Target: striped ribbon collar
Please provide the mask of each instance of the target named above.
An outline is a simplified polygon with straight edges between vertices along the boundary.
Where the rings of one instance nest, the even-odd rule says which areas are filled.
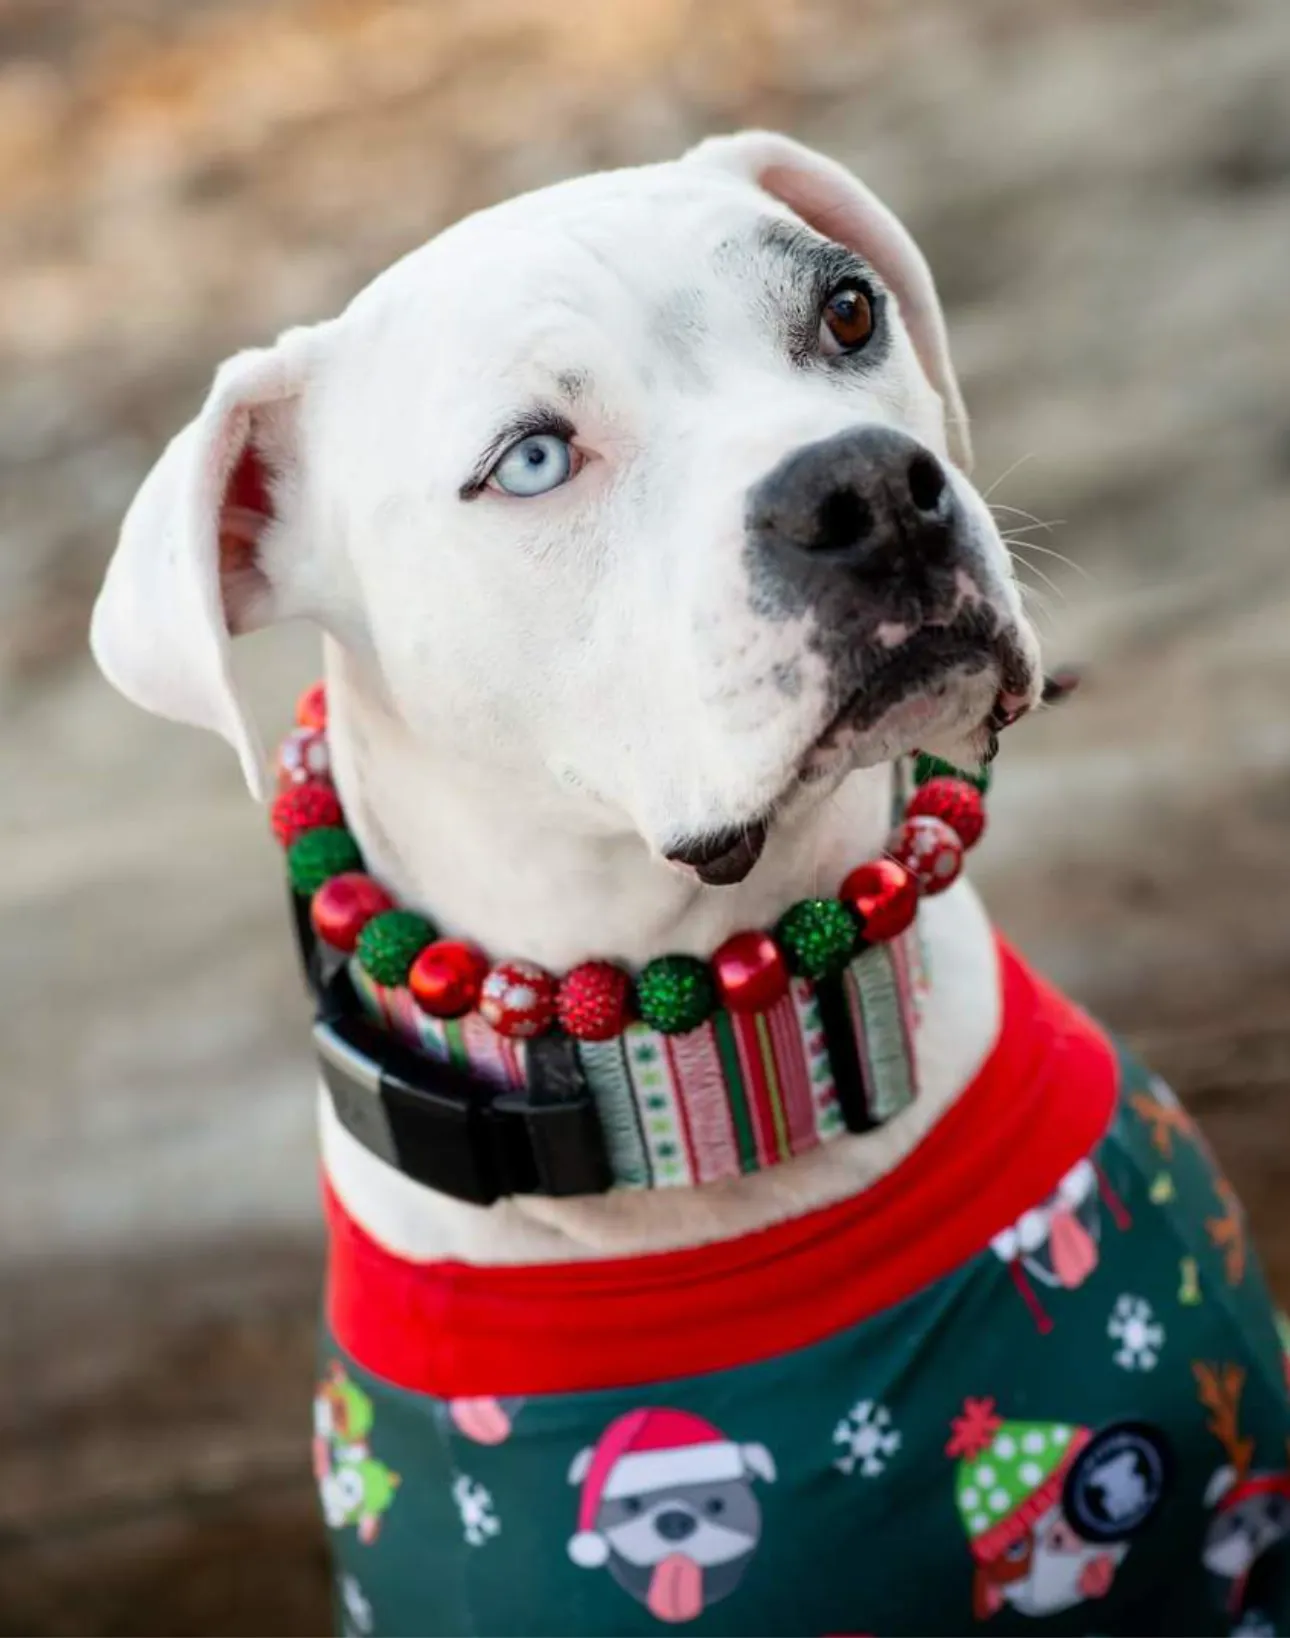
[[[777,1005],[758,1015],[723,1011],[685,1035],[665,1035],[637,1022],[610,1042],[561,1041],[559,1050],[589,1093],[604,1141],[611,1187],[638,1189],[699,1185],[771,1168],[850,1132],[863,1132],[899,1114],[917,1094],[915,1037],[927,983],[917,919],[906,934],[861,952],[838,977],[814,983],[797,977]],[[351,959],[349,978],[367,1016],[418,1052],[496,1087],[503,1093],[531,1092],[543,1075],[546,1044],[500,1036],[475,1013],[458,1020],[433,1019],[417,1007],[407,989],[379,986]]]

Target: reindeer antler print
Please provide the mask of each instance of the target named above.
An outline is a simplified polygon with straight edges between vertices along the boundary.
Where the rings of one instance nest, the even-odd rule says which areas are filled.
[[[1165,1161],[1173,1158],[1173,1139],[1175,1135],[1187,1141],[1194,1141],[1194,1129],[1190,1119],[1180,1105],[1162,1102],[1145,1091],[1131,1094],[1129,1101],[1132,1108],[1149,1127],[1152,1144]]]
[[[1234,1286],[1240,1284],[1244,1277],[1246,1265],[1246,1241],[1241,1206],[1232,1188],[1225,1179],[1218,1177],[1214,1183],[1214,1190],[1223,1209],[1223,1215],[1206,1219],[1206,1227],[1213,1245],[1223,1253],[1225,1274],[1228,1284]]]
[[[1239,1433],[1239,1408],[1246,1373],[1243,1367],[1233,1363],[1217,1364],[1193,1362],[1193,1371],[1197,1381],[1199,1401],[1212,1414],[1207,1426],[1223,1447],[1239,1482],[1247,1476],[1254,1453],[1254,1439],[1241,1437]]]

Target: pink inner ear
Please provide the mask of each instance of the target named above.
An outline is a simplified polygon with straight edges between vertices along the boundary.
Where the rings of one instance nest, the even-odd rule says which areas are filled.
[[[256,606],[268,589],[256,554],[265,525],[274,517],[267,467],[251,439],[247,439],[226,482],[219,518],[219,561],[222,596],[226,622],[232,635],[251,629],[256,623]]]
[[[861,248],[849,240],[846,231],[847,203],[825,179],[817,178],[798,168],[784,164],[771,164],[764,169],[758,179],[760,187],[786,205],[807,224],[826,236],[848,244],[854,249]]]

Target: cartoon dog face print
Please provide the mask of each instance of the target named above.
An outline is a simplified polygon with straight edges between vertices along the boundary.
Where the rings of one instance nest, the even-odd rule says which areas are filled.
[[[1260,1563],[1290,1537],[1290,1473],[1289,1469],[1255,1470],[1255,1438],[1241,1430],[1241,1403],[1246,1375],[1245,1366],[1232,1362],[1217,1363],[1193,1362],[1198,1398],[1209,1414],[1207,1426],[1222,1447],[1227,1459],[1212,1475],[1204,1499],[1213,1512],[1202,1549],[1202,1562],[1214,1579],[1218,1605],[1232,1618],[1257,1608]]]
[[[955,1422],[946,1454],[959,1457],[955,1500],[974,1555],[973,1608],[976,1620],[984,1620],[1008,1605],[1032,1619],[1055,1614],[1107,1595],[1134,1536],[1157,1513],[1171,1472],[1170,1450],[1159,1431],[1139,1422],[1114,1423],[1098,1431],[1061,1422],[1005,1421],[987,1400],[969,1400]]]
[[[1070,1523],[1058,1503],[1041,1516],[1024,1536],[1018,1537],[995,1561],[977,1565],[973,1601],[976,1619],[984,1619],[1008,1603],[1025,1616],[1038,1617],[1061,1612],[1087,1600],[1102,1598],[1109,1592],[1117,1569],[1128,1552],[1127,1544],[1102,1545],[1086,1541]]]
[[[672,1623],[694,1620],[707,1606],[729,1595],[741,1581],[760,1539],[763,1516],[753,1486],[755,1480],[774,1481],[774,1462],[763,1445],[736,1445],[703,1419],[683,1411],[650,1409],[627,1413],[607,1428],[597,1444],[581,1452],[570,1469],[569,1480],[582,1485],[577,1532],[569,1543],[570,1556],[581,1568],[607,1568],[614,1580],[660,1620]]]
[[[1104,1203],[1118,1228],[1128,1227],[1128,1215],[1090,1159],[1084,1157],[1062,1177],[1055,1191],[994,1237],[990,1248],[1009,1269],[1041,1332],[1051,1330],[1051,1322],[1035,1294],[1031,1281],[1052,1290],[1079,1288],[1098,1268]]]
[[[993,1239],[990,1245],[1004,1263],[1020,1262],[1031,1277],[1047,1287],[1073,1289],[1081,1285],[1098,1266],[1101,1220],[1096,1171],[1092,1163],[1085,1157],[1064,1176],[1053,1193]]]
[[[1247,1604],[1252,1574],[1261,1558],[1290,1537],[1290,1472],[1255,1473],[1241,1480],[1229,1466],[1217,1472],[1206,1493],[1207,1503],[1216,1509],[1202,1545],[1202,1564],[1219,1582],[1220,1602],[1233,1614],[1239,1614]]]

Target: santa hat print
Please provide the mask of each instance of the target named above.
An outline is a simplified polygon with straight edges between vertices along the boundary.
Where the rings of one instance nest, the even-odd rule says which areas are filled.
[[[760,1444],[740,1445],[728,1440],[715,1426],[693,1413],[674,1409],[646,1408],[625,1413],[606,1428],[596,1445],[582,1450],[572,1463],[568,1475],[569,1483],[582,1484],[576,1531],[567,1545],[571,1559],[582,1568],[598,1568],[608,1561],[610,1546],[595,1524],[603,1501],[624,1496],[671,1490],[681,1486],[737,1480],[752,1474],[770,1481],[775,1478],[775,1466],[769,1452]]]
[[[994,1400],[966,1399],[962,1415],[954,1419],[946,1454],[959,1459],[956,1477],[956,1504],[974,1555],[979,1562],[990,1562],[999,1556],[1059,1499],[1065,1477],[1080,1451],[1091,1441],[1092,1430],[1068,1424],[1004,1419],[995,1413]]]

